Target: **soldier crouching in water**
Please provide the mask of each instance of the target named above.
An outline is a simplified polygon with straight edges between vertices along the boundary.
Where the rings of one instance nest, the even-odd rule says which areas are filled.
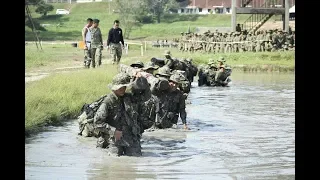
[[[141,136],[139,122],[138,118],[139,114],[138,113],[139,103],[132,103],[132,94],[126,93],[126,89],[130,84],[130,76],[122,73],[118,73],[113,79],[112,84],[108,86],[111,88],[112,92],[105,97],[102,103],[96,113],[94,117],[94,129],[98,132],[99,136],[97,143],[98,147],[106,148],[107,146],[116,147],[118,156],[124,155],[133,156],[141,156],[141,149],[140,140]],[[115,127],[113,143],[109,144],[110,135],[112,131],[110,126]]]
[[[152,128],[152,129],[156,129],[158,128],[162,129],[167,128],[172,128],[170,127],[176,128],[179,115],[184,125],[184,129],[188,129],[186,122],[185,99],[182,92],[178,89],[180,78],[180,76],[176,74],[175,75],[171,75],[170,73],[170,69],[165,66],[161,68],[160,68],[158,73],[156,74],[162,78],[166,78],[169,82],[169,88],[158,93],[156,95],[157,100],[156,101],[156,116],[155,123]]]

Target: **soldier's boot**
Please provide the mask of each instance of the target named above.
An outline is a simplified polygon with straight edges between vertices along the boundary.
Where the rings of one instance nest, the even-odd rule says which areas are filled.
[[[92,58],[87,57],[85,61],[85,66],[86,68],[90,68],[90,63],[91,65]]]

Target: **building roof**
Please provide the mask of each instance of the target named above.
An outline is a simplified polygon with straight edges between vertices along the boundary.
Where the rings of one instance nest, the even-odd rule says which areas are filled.
[[[209,9],[213,7],[214,6],[218,6],[231,7],[232,0],[185,0],[180,3],[180,7],[190,7],[195,6],[199,8],[205,8]],[[251,7],[260,7],[268,0],[252,0],[249,4],[253,6]],[[295,6],[295,0],[289,0],[289,7],[292,7],[294,4]],[[241,7],[241,0],[237,0],[236,5],[237,7]],[[281,2],[280,2],[281,4],[283,3]]]

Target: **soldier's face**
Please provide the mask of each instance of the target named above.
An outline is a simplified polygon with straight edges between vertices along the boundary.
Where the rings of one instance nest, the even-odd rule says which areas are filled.
[[[95,28],[99,26],[99,23],[94,23],[91,25]]]
[[[169,81],[169,86],[170,84],[171,91],[175,91],[177,89],[178,85],[175,83],[171,81]]]
[[[114,26],[115,29],[119,28],[119,23],[115,23]]]
[[[92,21],[89,21],[88,24],[89,27],[91,27],[93,23]]]
[[[118,96],[123,96],[124,95],[126,90],[126,86],[124,86],[120,88],[119,89],[114,91],[114,93]]]

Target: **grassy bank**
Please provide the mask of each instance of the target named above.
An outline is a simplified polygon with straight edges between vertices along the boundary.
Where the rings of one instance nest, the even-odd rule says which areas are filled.
[[[59,124],[64,118],[74,118],[78,115],[81,108],[84,103],[90,103],[97,99],[101,96],[109,92],[106,84],[110,83],[113,76],[117,72],[116,68],[111,66],[92,70],[89,71],[84,69],[74,72],[66,74],[58,74],[52,75],[44,79],[26,84],[25,93],[25,131],[26,135],[39,131],[42,127],[46,125]]]
[[[47,24],[46,29],[48,30],[39,32],[40,39],[45,41],[64,40],[70,40],[77,41],[81,39],[81,31],[88,17],[100,19],[100,27],[105,39],[106,38],[108,31],[112,26],[114,20],[118,18],[118,14],[113,12],[113,4],[109,2],[96,2],[94,3],[79,3],[71,4],[55,3],[51,4],[56,8],[53,11],[49,12],[47,16],[43,17],[36,13],[34,13],[34,9],[31,5],[30,9],[32,13],[32,17],[41,24]],[[134,28],[131,33],[130,39],[141,39],[152,40],[164,38],[169,40],[180,36],[180,32],[184,32],[187,31],[189,26],[192,31],[197,27],[231,27],[231,15],[220,14],[202,15],[191,15],[167,14],[162,16],[161,23],[144,24],[139,28]],[[33,41],[34,39],[31,29],[27,27],[25,29],[25,41]],[[58,8],[71,9],[71,13],[68,15],[56,15],[55,12]],[[237,15],[237,22],[242,23],[248,18],[248,15]],[[270,21],[276,19],[280,19],[275,15]]]
[[[103,52],[103,67],[95,69],[80,69],[64,73],[51,75],[38,81],[27,83],[25,90],[26,99],[25,104],[25,129],[26,135],[39,131],[45,125],[57,124],[66,118],[75,118],[78,114],[83,104],[92,102],[109,91],[107,85],[117,72],[116,67],[105,63],[112,59],[105,49]],[[180,58],[184,57],[193,59],[194,63],[198,65],[207,63],[209,58],[218,59],[221,55],[227,60],[227,64],[236,70],[247,71],[294,71],[294,52],[289,52],[243,53],[217,54],[186,53],[180,52],[176,49],[169,49],[174,57]],[[82,65],[83,55],[83,50],[73,47],[69,44],[63,45],[47,45],[43,45],[43,51],[38,51],[35,45],[26,45],[26,72],[33,70],[52,70],[53,67],[60,67],[68,65]],[[163,58],[164,49],[147,47],[147,51],[144,52],[144,56],[140,56],[140,50],[138,46],[131,46],[127,56],[124,52],[122,61],[125,65],[137,61],[147,62],[153,57]]]
[[[230,54],[224,53],[217,54],[209,53],[192,53],[180,52],[175,48],[171,48],[170,50],[173,56],[177,58],[192,58],[195,64],[206,64],[209,58],[217,59],[221,56],[225,57],[227,63],[235,69],[246,71],[253,71],[257,70],[262,71],[294,71],[295,65],[295,51],[277,52],[261,52],[231,53]],[[26,70],[27,72],[38,69],[52,69],[53,67],[72,66],[81,66],[83,62],[83,50],[73,47],[69,44],[64,45],[54,44],[56,45],[48,44],[43,46],[43,51],[38,51],[35,45],[26,45]],[[144,51],[144,56],[140,55],[140,46],[130,46],[129,49],[128,54],[123,53],[122,62],[128,63],[133,62],[138,60],[146,62],[150,60],[153,57],[164,58],[164,48],[153,48],[149,45],[146,51]],[[107,50],[103,50],[102,55],[104,63],[111,62],[111,57]]]

